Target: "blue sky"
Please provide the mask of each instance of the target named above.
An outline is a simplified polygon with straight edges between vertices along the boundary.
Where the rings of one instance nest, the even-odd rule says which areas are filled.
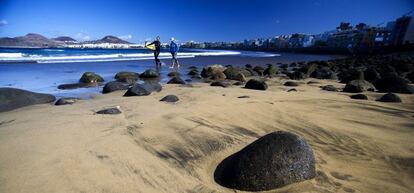
[[[132,42],[139,42],[160,34],[162,41],[174,37],[181,41],[193,40],[198,41],[238,41],[251,38],[264,37],[300,32],[313,34],[334,29],[342,21],[347,21],[353,24],[360,22],[374,25],[393,20],[405,13],[414,9],[414,0],[260,0],[173,0],[157,1],[145,0],[141,1],[111,0],[91,1],[79,0],[0,0],[0,37],[12,37],[24,35],[30,32],[37,33],[50,37],[67,35],[80,40],[97,39],[109,34],[119,36]]]

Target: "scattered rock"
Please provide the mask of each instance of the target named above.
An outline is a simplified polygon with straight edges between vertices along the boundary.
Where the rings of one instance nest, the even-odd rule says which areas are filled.
[[[294,72],[289,72],[285,74],[291,79],[294,80],[301,80],[307,78],[305,73],[298,71],[292,71]]]
[[[26,106],[38,104],[50,103],[55,101],[55,97],[53,95],[47,94],[37,93],[24,90],[15,88],[0,88],[0,112],[3,112],[8,111]]]
[[[158,92],[162,90],[162,86],[158,83],[145,83],[143,84],[135,84],[130,88],[128,90],[124,95],[125,96],[145,96],[149,95],[153,92]]]
[[[368,100],[368,97],[366,95],[362,94],[354,94],[356,95],[351,95],[350,98],[353,99],[364,100]]]
[[[241,69],[237,68],[230,67],[226,69],[223,72],[226,76],[227,79],[236,80],[236,76],[241,72]]]
[[[380,79],[374,82],[375,87],[381,92],[390,92],[401,93],[410,94],[414,93],[414,87],[408,84],[410,82],[409,81],[399,76],[395,73],[387,73]]]
[[[70,105],[75,103],[78,99],[79,98],[69,97],[63,97],[56,101],[55,105],[57,106],[64,105]]]
[[[321,67],[323,68],[319,68],[314,71],[310,76],[310,77],[320,79],[329,79],[336,80],[338,78],[335,72],[334,72],[328,67]]]
[[[253,142],[241,150],[222,161],[217,167],[214,174],[215,181],[220,184],[228,188],[246,191],[265,191],[281,187],[289,184],[314,178],[316,176],[315,167],[315,160],[311,146],[302,138],[292,133],[282,131],[278,131],[266,135]]]
[[[245,95],[244,96],[240,96],[237,98],[250,98],[250,96]]]
[[[367,79],[367,81],[372,83],[380,79],[381,77],[380,75],[375,68],[369,68],[365,71],[364,72],[364,77],[366,81]]]
[[[268,64],[268,67],[263,71],[263,75],[265,75],[269,77],[273,77],[278,73],[278,69],[276,65],[270,64]]]
[[[196,69],[197,71],[197,67],[195,66],[189,66],[188,69],[191,70]]]
[[[204,67],[201,73],[201,76],[205,78],[209,78],[214,80],[218,80],[219,79],[224,80],[226,77],[224,73],[223,72],[226,68],[221,65],[212,65],[210,66]]]
[[[260,80],[255,79],[251,79],[246,83],[245,88],[249,89],[260,90],[267,90],[268,86],[265,82]]]
[[[96,114],[121,114],[122,112],[120,111],[120,107],[119,106],[115,107],[107,108],[97,111]]]
[[[179,77],[178,76],[174,76],[174,77],[170,79],[167,83],[168,84],[186,84],[184,80],[183,80]]]
[[[210,78],[210,79],[215,80],[222,80],[226,79],[226,77],[224,73],[219,71],[215,72]]]
[[[259,76],[263,76],[264,74],[265,69],[263,67],[259,66],[255,66],[253,69],[253,71],[257,72]]]
[[[324,85],[326,86],[321,86],[321,89],[327,91],[337,92],[338,90],[339,89],[332,85]]]
[[[103,88],[102,93],[104,94],[120,90],[124,90],[128,89],[129,86],[117,81],[112,81],[107,83],[106,83],[104,87]]]
[[[414,83],[414,71],[412,72],[407,74],[405,77],[407,79],[412,83]]]
[[[79,81],[81,83],[93,83],[104,82],[104,79],[100,76],[99,75],[94,73],[95,72],[85,72],[82,76]]]
[[[188,75],[192,76],[199,75],[199,73],[197,69],[191,69],[188,73]]]
[[[123,71],[125,72],[118,72],[115,76],[116,81],[130,84],[133,84],[138,81],[139,77],[139,74],[134,72],[127,72]]]
[[[284,86],[288,86],[293,87],[299,86],[300,85],[296,82],[290,81],[286,81],[284,84]]]
[[[376,101],[385,102],[391,102],[400,103],[402,102],[401,98],[397,95],[393,93],[388,93],[384,95],[379,99]]]
[[[286,92],[292,92],[292,91],[296,92],[298,91],[294,88],[290,89]]]
[[[368,91],[375,91],[375,87],[369,82],[364,80],[356,79],[358,80],[353,80],[347,83],[344,89],[343,88],[343,92],[356,93],[358,93]]]
[[[244,74],[242,73],[238,73],[234,79],[232,79],[240,82],[247,82],[247,80]]]
[[[224,87],[225,88],[229,86],[229,84],[222,81],[215,81],[211,83],[210,86]]]
[[[138,76],[141,78],[157,78],[159,77],[159,73],[153,69],[148,69],[143,72],[143,73]]]
[[[174,103],[180,100],[179,99],[176,95],[168,95],[164,97],[160,100],[160,101],[172,103]]]

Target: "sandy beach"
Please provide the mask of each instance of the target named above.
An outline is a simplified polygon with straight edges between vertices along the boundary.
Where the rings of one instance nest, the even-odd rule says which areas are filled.
[[[236,85],[228,88],[212,87],[205,83],[195,83],[191,86],[163,85],[162,91],[139,97],[122,97],[125,91],[120,91],[98,96],[92,100],[81,100],[72,105],[56,106],[48,104],[29,106],[0,114],[0,192],[10,193],[25,192],[37,193],[48,192],[75,192],[79,193],[102,192],[120,193],[139,192],[241,192],[222,187],[215,182],[213,175],[218,164],[224,159],[265,134],[280,130],[292,132],[306,139],[313,149],[315,155],[317,176],[313,179],[289,185],[269,192],[384,192],[405,193],[414,191],[414,147],[413,143],[414,95],[399,94],[403,103],[384,103],[375,101],[382,93],[364,92],[370,100],[354,100],[349,98],[350,93],[322,91],[318,86],[332,84],[340,88],[346,86],[337,81],[309,79],[301,80],[296,92],[286,92],[291,88],[284,86],[285,78],[277,77],[268,80],[269,89],[265,91],[249,90]],[[119,105],[122,113],[118,115],[106,115],[94,114],[98,110]],[[170,93],[181,99],[173,104],[158,101]],[[311,80],[319,82],[316,84],[306,84]],[[249,98],[237,98],[240,96],[249,96]]]

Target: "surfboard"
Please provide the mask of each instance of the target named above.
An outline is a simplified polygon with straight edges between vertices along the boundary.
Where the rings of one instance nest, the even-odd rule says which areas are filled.
[[[155,50],[155,45],[154,44],[152,45],[148,45],[151,43],[146,43],[145,47],[152,50]]]

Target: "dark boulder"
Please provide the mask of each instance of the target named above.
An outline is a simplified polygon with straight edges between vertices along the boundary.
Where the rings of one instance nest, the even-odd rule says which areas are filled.
[[[266,82],[259,80],[255,79],[251,79],[245,84],[245,88],[249,89],[260,90],[267,90],[268,86],[266,83]]]
[[[281,187],[290,184],[314,178],[316,176],[315,167],[315,160],[311,146],[303,138],[291,133],[282,131],[278,131],[266,135],[253,142],[241,150],[222,161],[217,167],[214,174],[215,181],[220,184],[228,188],[246,191],[265,191]]]
[[[119,114],[123,113],[121,112],[119,107],[110,107],[112,108],[107,108],[97,111],[96,114],[112,114],[110,115],[115,114]]]
[[[172,78],[166,83],[169,84],[186,84],[184,80],[177,76],[176,76]]]
[[[314,71],[310,76],[310,77],[320,79],[329,79],[336,80],[337,78],[337,77],[336,73],[331,70],[327,67],[321,67],[323,68],[319,68]]]
[[[191,70],[195,69],[195,70],[199,69],[195,66],[189,66],[188,69]]]
[[[256,73],[260,76],[263,76],[264,74],[265,69],[263,67],[259,66],[255,66],[253,69],[253,71],[258,72]]]
[[[414,71],[412,72],[411,72],[407,74],[406,74],[405,78],[411,82],[412,83],[414,83]]]
[[[191,69],[188,73],[188,75],[192,76],[197,75],[199,75],[199,73],[197,69]]]
[[[180,73],[178,72],[171,72],[167,74],[167,76],[172,77],[180,77]]]
[[[369,82],[364,80],[356,79],[358,80],[353,80],[347,83],[344,89],[343,88],[343,92],[356,93],[358,93],[368,91],[375,91],[375,87]]]
[[[364,100],[368,100],[368,97],[366,95],[362,94],[354,94],[356,95],[351,95],[350,97],[351,99]]]
[[[406,62],[398,62],[395,64],[394,65],[397,71],[404,72],[408,72],[414,69],[413,66],[413,64]]]
[[[138,81],[139,77],[139,74],[134,72],[118,72],[115,76],[116,81],[130,84],[133,84]]]
[[[222,72],[226,75],[227,80],[228,79],[234,80],[235,79],[237,74],[240,73],[241,70],[239,68],[235,68],[231,67],[226,69]]]
[[[205,78],[208,78],[216,80],[218,79],[222,79],[222,80],[226,78],[225,74],[223,72],[226,68],[221,65],[212,65],[204,67],[201,73],[201,76]]]
[[[339,79],[341,83],[347,83],[353,80],[358,79],[359,79],[360,73],[358,70],[354,69],[349,69],[345,70],[345,69],[341,71],[338,75],[338,79]]]
[[[393,93],[387,93],[377,100],[377,101],[384,102],[393,102],[398,103],[402,102],[401,98],[397,95]]]
[[[146,70],[141,74],[138,76],[141,78],[158,78],[160,76],[158,72],[156,70],[152,69],[148,69]]]
[[[162,90],[162,86],[158,83],[145,83],[143,84],[135,84],[130,88],[128,90],[124,95],[125,96],[145,96],[149,95],[153,92],[158,92]]]
[[[128,89],[129,86],[117,81],[112,81],[107,83],[106,83],[104,87],[103,88],[102,93],[104,94],[120,90],[124,90]]]
[[[50,103],[54,101],[55,101],[55,97],[52,95],[32,92],[20,89],[12,88],[0,88],[0,112],[3,112],[8,111],[26,106],[38,104]]]
[[[380,79],[381,77],[380,75],[375,68],[369,68],[365,71],[364,72],[364,79],[372,83]]]
[[[104,82],[104,79],[100,76],[97,74],[93,72],[85,72],[82,76],[79,81],[81,83],[93,83]]]
[[[251,68],[245,68],[245,71],[248,72],[249,72],[249,76],[258,76],[259,74]]]
[[[387,73],[382,76],[382,78],[374,82],[375,87],[381,92],[390,92],[401,93],[410,94],[414,93],[414,89],[413,86],[409,85],[409,81],[399,76],[395,73]]]
[[[168,95],[164,97],[160,100],[160,101],[172,103],[174,103],[180,100],[179,99],[176,95]]]
[[[324,86],[319,87],[323,90],[328,91],[337,92],[338,90],[339,89],[332,85],[326,85]]]
[[[217,87],[221,87],[225,88],[231,85],[229,85],[229,84],[222,81],[215,81],[211,83],[210,86]]]
[[[304,73],[300,71],[295,71],[291,72],[287,72],[286,74],[290,79],[295,80],[299,80],[307,78],[305,73]]]
[[[79,100],[78,98],[70,97],[65,97],[61,98],[55,102],[56,107],[57,106],[64,105],[69,105],[73,104],[78,100]]]
[[[300,85],[296,82],[291,81],[287,81],[282,85],[286,86],[295,87]]]
[[[239,82],[246,82],[247,80],[244,74],[242,73],[238,73],[234,79],[232,80],[235,80]]]

